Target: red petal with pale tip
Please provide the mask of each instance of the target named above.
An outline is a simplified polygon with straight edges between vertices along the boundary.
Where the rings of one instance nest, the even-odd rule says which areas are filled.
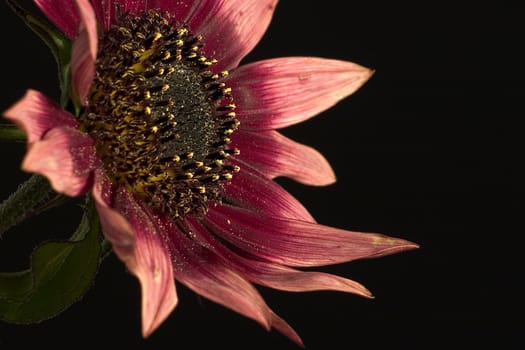
[[[195,235],[195,239],[199,240],[204,246],[207,246],[223,259],[224,262],[252,282],[272,288],[293,292],[298,292],[328,290],[338,291],[356,294],[367,297],[371,297],[371,293],[362,285],[354,281],[326,273],[318,272],[306,272],[298,270],[285,266],[242,256],[241,253],[236,253],[226,247],[221,243],[204,227],[197,220],[191,219],[186,219]]]
[[[102,180],[95,188],[94,194],[101,219],[101,222],[105,236],[112,242],[115,252],[128,268],[140,281],[142,292],[142,333],[144,337],[149,336],[170,314],[178,302],[173,274],[171,258],[157,226],[148,212],[125,188],[119,188],[114,192],[115,209],[110,208],[104,197],[109,194],[104,194],[104,188],[108,187]]]
[[[46,132],[55,127],[69,127],[74,128],[78,126],[78,123],[73,115],[65,111],[59,106],[43,94],[35,90],[28,90],[24,96],[8,110],[4,112],[4,116],[12,121],[25,132],[29,144],[41,140]]]
[[[93,8],[88,0],[76,0],[78,7],[78,11],[80,15],[79,30],[79,34],[73,43],[71,57],[71,64],[72,84],[74,92],[78,97],[83,105],[87,105],[87,96],[93,80],[95,72],[95,64],[97,56],[98,35],[97,34],[97,24]]]
[[[78,30],[79,17],[74,0],[34,0],[35,3],[48,18],[65,34],[71,39],[73,39],[77,36]]]
[[[316,150],[308,146],[296,142],[275,131],[251,132],[239,131],[232,135],[232,146],[242,150],[241,154],[238,158],[254,166],[271,179],[280,176],[286,176],[308,185],[320,186],[327,185],[334,183],[336,179],[334,172],[327,160]]]
[[[377,257],[417,248],[416,244],[401,239],[389,237],[380,234],[353,232],[308,222],[270,216],[227,205],[220,205],[210,209],[204,220],[210,230],[223,239],[249,254],[274,263],[291,266],[301,266],[306,267],[328,265],[351,261],[356,259]]]
[[[350,62],[328,59],[308,57],[286,57],[261,61],[242,66],[232,72],[227,79],[227,85],[232,88],[238,108],[236,112],[243,128],[248,129],[261,130],[283,128],[306,120],[331,107],[357,90],[371,77],[372,71],[366,68]]]
[[[90,137],[76,129],[68,127],[60,127],[49,130],[42,139],[30,144],[22,165],[22,169],[26,171],[41,174],[49,179],[54,190],[72,197],[80,195],[88,191],[92,183],[92,172],[99,164],[93,145],[93,141]]]
[[[218,63],[211,68],[218,71],[237,67],[241,59],[253,49],[265,33],[270,22],[277,4],[278,0],[259,0],[255,1],[237,0],[202,0],[188,20],[188,24],[194,34],[203,36],[205,45],[203,49],[207,57],[218,59]]]
[[[236,205],[240,206],[269,215],[275,215],[281,217],[287,217],[310,222],[315,222],[315,220],[304,206],[294,197],[279,185],[268,179],[260,172],[250,167],[248,164],[231,159],[232,163],[240,165],[241,171],[234,174],[231,183],[226,185],[223,193],[226,200]]]

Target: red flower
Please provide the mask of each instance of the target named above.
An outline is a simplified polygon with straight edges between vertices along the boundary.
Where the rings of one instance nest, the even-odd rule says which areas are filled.
[[[357,282],[325,273],[299,270],[295,268],[333,264],[394,253],[418,247],[410,242],[377,234],[352,232],[318,224],[297,200],[271,179],[284,175],[310,185],[328,185],[336,179],[326,160],[315,150],[286,138],[276,130],[311,118],[357,90],[372,75],[370,70],[352,63],[319,58],[297,57],[271,59],[238,67],[239,62],[255,46],[266,30],[278,0],[132,0],[52,0],[34,0],[53,23],[73,40],[71,67],[73,98],[83,106],[78,118],[63,110],[39,92],[31,90],[4,114],[27,133],[28,149],[22,169],[46,175],[56,191],[72,196],[78,196],[90,191],[94,197],[104,233],[116,253],[142,284],[143,335],[147,336],[159,326],[177,304],[174,279],[198,293],[255,320],[268,329],[274,327],[301,345],[301,340],[289,325],[268,307],[252,283],[289,291],[335,290],[369,296],[370,292]]]

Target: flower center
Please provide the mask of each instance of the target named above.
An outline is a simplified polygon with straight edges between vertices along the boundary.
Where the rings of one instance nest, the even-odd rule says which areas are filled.
[[[89,103],[81,115],[82,128],[94,138],[97,152],[112,183],[116,185],[124,185],[153,210],[178,218],[186,215],[206,212],[208,200],[219,200],[223,186],[239,168],[228,163],[227,157],[240,151],[228,148],[229,137],[240,123],[236,120],[231,90],[221,81],[228,72],[214,73],[209,68],[217,61],[205,57],[201,52],[202,43],[200,36],[193,36],[187,28],[171,19],[168,14],[153,10],[133,15],[123,14],[100,40],[100,47],[96,64],[96,72],[89,98]]]

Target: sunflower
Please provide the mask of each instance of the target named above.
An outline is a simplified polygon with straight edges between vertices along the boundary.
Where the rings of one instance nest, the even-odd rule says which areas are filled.
[[[350,62],[310,57],[290,57],[271,59],[239,66],[239,62],[259,42],[269,24],[278,0],[75,0],[34,0],[42,12],[73,42],[71,54],[72,99],[79,108],[76,116],[63,109],[41,93],[31,90],[4,114],[27,134],[28,149],[22,166],[24,170],[45,175],[56,191],[73,197],[89,193],[94,197],[104,235],[112,244],[113,250],[140,282],[142,291],[142,333],[147,337],[166,319],[178,302],[175,280],[203,296],[255,320],[267,329],[275,328],[299,344],[301,340],[292,328],[269,308],[253,284],[289,291],[335,290],[370,297],[370,292],[357,282],[331,274],[299,269],[386,255],[418,247],[411,242],[378,234],[354,232],[318,224],[306,209],[272,179],[284,175],[309,185],[326,185],[336,181],[331,167],[319,152],[286,137],[277,130],[313,117],[354,92],[371,76],[371,70]]]

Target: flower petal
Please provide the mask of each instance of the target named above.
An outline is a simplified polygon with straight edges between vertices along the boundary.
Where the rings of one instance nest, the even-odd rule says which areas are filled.
[[[266,178],[258,171],[250,167],[248,164],[231,159],[234,164],[238,164],[241,167],[241,171],[235,174],[230,184],[224,187],[224,196],[227,201],[239,206],[270,215],[282,217],[287,217],[310,222],[315,222],[315,220],[304,206],[295,198],[278,184]]]
[[[265,60],[242,66],[232,72],[227,79],[227,85],[232,88],[238,107],[236,111],[242,128],[260,130],[281,128],[301,122],[314,116],[332,106],[342,99],[353,93],[369,79],[373,72],[366,68],[350,62],[328,59],[308,57],[289,57]]]
[[[22,169],[29,172],[39,173],[47,177],[55,191],[71,196],[77,196],[86,192],[92,184],[92,172],[99,164],[99,160],[96,155],[92,139],[85,134],[75,129],[68,127],[58,127],[52,129],[46,133],[42,139],[30,144],[22,165]]]
[[[46,132],[53,128],[62,126],[75,128],[79,125],[74,116],[64,110],[43,94],[35,90],[28,90],[24,96],[15,104],[11,108],[4,112],[4,116],[12,121],[26,133],[28,144],[41,140]]]
[[[112,244],[112,248],[115,253],[121,260],[125,261],[129,259],[133,259],[134,254],[135,234],[133,229],[127,219],[114,209],[115,195],[112,186],[103,170],[100,169],[95,172],[95,184],[92,192],[101,223],[102,228],[104,235]]]
[[[348,231],[313,223],[263,215],[243,209],[226,205],[211,207],[204,220],[207,227],[221,238],[248,253],[268,261],[289,266],[318,266],[334,264],[351,261],[356,259],[377,257],[417,248],[416,244],[400,239],[388,237],[380,234],[365,233]]]
[[[95,72],[95,65],[97,54],[98,37],[97,32],[97,24],[93,8],[88,0],[76,0],[80,17],[78,37],[73,42],[71,57],[71,63],[72,85],[74,93],[80,100],[83,105],[87,105],[87,96],[93,80]]]
[[[297,333],[286,321],[276,314],[272,312],[272,327],[293,341],[298,345],[303,348],[305,347],[303,342],[299,335]]]
[[[371,297],[371,293],[362,285],[354,281],[326,273],[309,271],[305,272],[281,265],[242,256],[242,252],[236,253],[226,247],[216,239],[212,233],[202,226],[200,222],[194,219],[187,219],[195,238],[203,245],[207,246],[223,259],[223,261],[237,271],[243,276],[252,282],[272,288],[277,289],[294,292],[329,290],[339,291],[361,295],[367,297]]]
[[[232,147],[236,147],[242,151],[239,158],[257,168],[271,179],[280,176],[286,176],[308,185],[322,186],[331,184],[336,181],[335,175],[328,161],[316,150],[308,146],[296,142],[275,131],[251,132],[243,132],[240,130],[232,136]]]
[[[111,209],[104,198],[104,184],[102,183],[95,187],[94,195],[101,218],[101,223],[106,237],[113,243],[115,251],[131,272],[139,279],[142,290],[142,332],[144,337],[149,336],[169,315],[175,307],[178,300],[175,288],[171,258],[162,240],[159,228],[147,212],[132,196],[128,191],[121,187],[116,190],[114,199],[116,208]]]
[[[169,246],[173,261],[173,271],[176,279],[197,293],[211,300],[235,311],[258,322],[266,329],[271,329],[271,315],[270,310],[257,290],[245,279],[226,266],[218,256],[195,241],[189,239],[185,233],[166,220],[162,226],[169,227],[168,235],[165,239]],[[186,234],[191,235],[191,231]]]
[[[190,0],[92,0],[92,4],[100,24],[105,31],[115,22],[116,7],[122,13],[136,13],[140,11],[151,9],[157,9],[168,12],[178,21],[186,23],[190,13],[193,13],[200,3],[200,1]]]
[[[47,17],[65,34],[70,38],[73,39],[77,36],[79,17],[74,1],[70,0],[34,0],[36,4]]]
[[[117,4],[115,0],[92,0],[92,6],[97,18],[99,23],[104,31],[108,30],[114,21],[115,17],[115,8]]]
[[[199,34],[203,36],[205,45],[203,49],[207,56],[218,60],[217,64],[212,67],[218,71],[237,67],[241,59],[255,47],[265,32],[270,22],[278,0],[259,0],[255,1],[237,0],[201,0],[198,8],[189,15],[188,24],[194,34]]]
[[[158,9],[169,12],[172,16],[180,22],[187,23],[191,15],[196,11],[199,6],[205,6],[207,5],[202,3],[207,1],[185,0],[149,0],[147,5],[148,9]],[[215,0],[207,2],[209,3],[218,2]]]

